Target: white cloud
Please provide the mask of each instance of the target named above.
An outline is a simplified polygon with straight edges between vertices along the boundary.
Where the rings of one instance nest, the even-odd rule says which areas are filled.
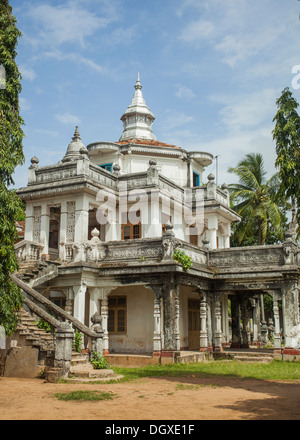
[[[45,129],[36,128],[34,131],[37,133],[44,135],[49,136],[57,137],[59,134],[57,131]]]
[[[210,36],[213,35],[215,28],[214,24],[210,21],[206,21],[202,19],[196,20],[198,21],[193,21],[186,26],[181,33],[179,37],[183,41],[188,43],[199,44],[205,39]]]
[[[226,97],[226,105],[222,107],[219,113],[221,117],[221,122],[228,130],[236,132],[251,128],[258,128],[267,121],[272,122],[275,110],[275,103],[277,96],[277,90],[271,89],[265,89],[255,93],[247,95],[240,95],[236,97]],[[212,97],[210,98],[216,101],[220,101],[220,97]],[[225,102],[225,97],[221,97],[221,101]]]
[[[164,125],[167,130],[173,130],[173,129],[178,127],[183,126],[191,122],[195,119],[193,116],[184,114],[184,113],[179,112],[170,110],[166,110],[166,114],[165,123]]]
[[[34,21],[38,28],[37,36],[32,39],[35,45],[39,45],[43,44],[49,47],[60,47],[61,45],[70,43],[84,47],[86,38],[94,34],[95,31],[101,28],[105,28],[110,23],[117,19],[115,9],[109,7],[107,2],[100,2],[98,6],[103,6],[103,9],[97,14],[91,11],[75,0],[70,0],[65,4],[55,6],[45,3],[37,5],[32,5],[28,12],[31,17]]]
[[[236,165],[247,153],[261,153],[264,159],[265,168],[269,176],[276,172],[274,164],[276,156],[274,143],[273,142],[271,133],[272,127],[267,125],[262,128],[257,130],[245,130],[241,132],[233,132],[229,133],[225,136],[216,137],[212,141],[201,144],[201,150],[211,152],[215,156],[219,155],[218,162],[218,183],[231,183],[236,180],[233,175],[228,173],[228,168]],[[212,165],[206,169],[205,175],[207,176],[210,172],[216,173],[216,166],[215,161]]]
[[[52,50],[54,51],[44,52],[43,55],[44,56],[48,58],[52,58],[61,61],[69,60],[77,64],[78,65],[82,65],[90,68],[90,69],[95,71],[99,73],[103,73],[107,70],[102,66],[94,61],[77,53],[71,52],[66,53],[60,50]]]
[[[81,121],[80,120],[76,115],[74,115],[67,113],[63,113],[65,114],[56,114],[55,117],[58,121],[64,124],[69,125],[76,125],[80,124]]]
[[[195,93],[189,88],[183,85],[177,85],[177,89],[175,93],[175,94],[178,98],[183,99],[188,101],[196,97]]]
[[[246,60],[268,49],[278,40],[285,30],[286,30],[284,25],[274,28],[273,26],[265,28],[258,33],[253,33],[251,29],[247,29],[247,32],[236,33],[224,36],[220,42],[214,47],[223,54],[223,61],[230,65],[231,67],[235,66],[238,62]]]

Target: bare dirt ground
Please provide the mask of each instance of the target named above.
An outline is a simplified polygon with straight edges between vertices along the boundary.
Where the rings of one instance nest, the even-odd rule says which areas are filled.
[[[291,382],[235,379],[237,378],[201,378],[192,376],[183,378],[152,378],[140,379],[133,382],[110,384],[55,384],[47,383],[40,379],[21,379],[0,377],[0,420],[149,420],[285,420],[300,420],[300,382]],[[116,395],[113,400],[97,401],[61,401],[54,397],[55,393],[71,392],[76,390],[89,390],[110,391]]]

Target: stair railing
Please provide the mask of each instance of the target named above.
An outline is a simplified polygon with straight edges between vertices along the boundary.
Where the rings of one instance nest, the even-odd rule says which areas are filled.
[[[89,352],[96,351],[102,352],[103,331],[99,325],[94,325],[93,328],[89,328],[74,317],[36,291],[14,275],[11,275],[11,278],[14,283],[24,291],[24,304],[34,313],[48,323],[55,330],[61,327],[63,322],[71,324],[72,328],[85,335],[88,341],[87,346]]]

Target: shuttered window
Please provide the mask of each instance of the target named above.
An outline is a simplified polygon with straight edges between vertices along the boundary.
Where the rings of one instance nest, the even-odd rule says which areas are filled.
[[[112,297],[108,299],[108,333],[127,333],[127,305],[125,296],[115,296],[117,297]]]

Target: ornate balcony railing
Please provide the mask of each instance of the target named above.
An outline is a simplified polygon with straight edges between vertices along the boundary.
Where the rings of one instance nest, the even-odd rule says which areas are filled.
[[[17,256],[17,260],[21,263],[24,262],[37,261],[41,259],[42,249],[43,251],[43,246],[42,244],[31,241],[25,240],[21,241],[15,245],[15,251]]]

